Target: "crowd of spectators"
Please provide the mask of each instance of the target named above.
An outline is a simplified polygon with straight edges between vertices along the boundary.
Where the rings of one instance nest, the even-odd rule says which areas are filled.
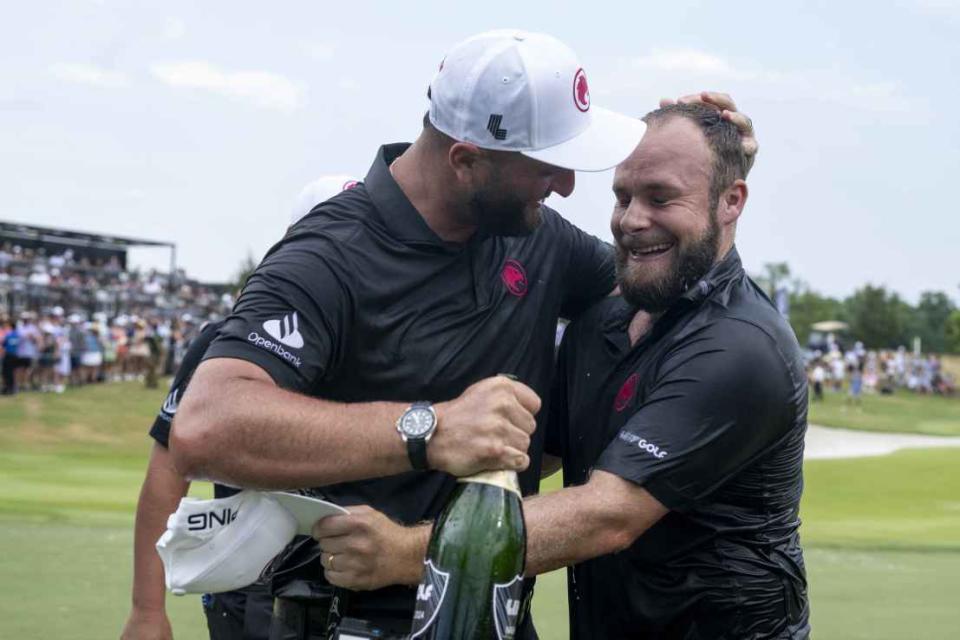
[[[143,380],[148,387],[157,387],[158,376],[171,374],[179,364],[183,354],[199,328],[196,320],[188,314],[167,320],[157,316],[145,318],[134,315],[120,315],[108,320],[103,313],[96,313],[88,320],[76,312],[65,316],[62,307],[56,307],[45,313],[23,312],[17,317],[3,317],[0,321],[0,341],[2,345],[3,393],[8,395],[21,391],[62,392],[69,386],[124,380]]]
[[[16,313],[0,313],[2,388],[4,395],[24,391],[63,392],[67,387],[116,380],[144,379],[148,386],[156,385],[156,377],[172,373],[202,322],[225,315],[233,305],[233,296],[222,287],[203,285],[188,279],[182,269],[170,274],[124,270],[116,254],[101,258],[77,254],[71,249],[55,252],[3,243],[0,247],[0,300]]]
[[[167,312],[182,308],[197,316],[216,315],[233,303],[231,295],[215,287],[200,284],[187,278],[183,270],[179,269],[172,274],[162,274],[154,271],[125,270],[116,253],[99,257],[83,254],[68,248],[56,251],[39,248],[23,247],[7,242],[0,245],[0,290],[25,301],[24,307],[38,312],[45,308],[61,307],[65,309],[101,310],[111,315],[125,313],[144,317],[157,312]]]
[[[822,401],[825,392],[846,393],[852,403],[859,403],[863,393],[877,393],[883,395],[890,395],[901,389],[923,394],[952,395],[956,393],[956,381],[951,374],[944,370],[940,357],[935,354],[926,354],[910,352],[904,347],[894,350],[867,350],[861,342],[856,342],[852,348],[844,349],[831,338],[828,348],[823,351],[814,351],[809,354],[808,371],[812,401]]]

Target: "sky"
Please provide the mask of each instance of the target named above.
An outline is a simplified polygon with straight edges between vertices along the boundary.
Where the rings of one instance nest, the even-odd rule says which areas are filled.
[[[819,292],[844,297],[866,283],[888,286],[914,303],[922,291],[941,290],[960,303],[960,215],[956,196],[960,170],[960,0],[905,0],[881,2],[548,2],[299,2],[93,0],[69,2],[8,3],[0,29],[0,220],[176,242],[179,266],[201,281],[228,281],[248,253],[258,259],[282,234],[298,191],[312,179],[328,174],[365,175],[380,144],[415,139],[427,106],[426,89],[444,53],[464,37],[493,28],[516,28],[553,34],[575,49],[589,78],[592,103],[641,117],[661,98],[711,89],[729,92],[755,123],[761,150],[748,180],[750,195],[738,228],[738,249],[749,272],[757,273],[769,262],[787,262],[793,273]],[[566,200],[553,196],[548,203],[585,230],[609,241],[612,172],[578,175],[575,193]],[[169,256],[161,249],[136,249],[130,254],[133,265],[166,268]]]

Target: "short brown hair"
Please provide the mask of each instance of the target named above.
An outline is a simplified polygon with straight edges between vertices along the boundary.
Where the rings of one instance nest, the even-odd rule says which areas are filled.
[[[739,130],[734,124],[724,120],[718,110],[700,103],[673,104],[651,111],[642,118],[649,126],[664,122],[672,117],[683,117],[697,124],[703,133],[713,156],[713,169],[711,179],[709,196],[712,203],[716,204],[722,192],[730,186],[738,179],[745,179],[750,169],[750,164],[744,151]]]

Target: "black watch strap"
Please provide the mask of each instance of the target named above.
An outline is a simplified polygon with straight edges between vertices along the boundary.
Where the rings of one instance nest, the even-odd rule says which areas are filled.
[[[409,459],[414,470],[425,471],[429,469],[426,450],[428,440],[430,436],[428,434],[426,437],[406,438],[407,450]],[[431,408],[431,403],[427,401],[417,401],[412,403],[410,409],[427,408]]]
[[[427,449],[427,441],[423,438],[408,438],[406,442],[408,455],[414,470],[423,471],[428,470]]]

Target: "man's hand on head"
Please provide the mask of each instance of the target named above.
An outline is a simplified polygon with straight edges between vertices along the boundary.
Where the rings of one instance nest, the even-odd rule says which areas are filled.
[[[675,100],[668,98],[661,98],[660,103],[661,107],[677,103],[683,104],[696,103],[702,103],[716,108],[721,111],[721,117],[735,125],[741,134],[743,150],[748,160],[748,166],[752,166],[759,149],[758,143],[751,119],[746,114],[739,112],[733,99],[728,93],[704,91],[696,94],[685,95]]]

